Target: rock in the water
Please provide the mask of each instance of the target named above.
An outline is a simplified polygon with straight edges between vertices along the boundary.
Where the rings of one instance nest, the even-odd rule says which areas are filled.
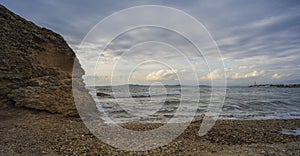
[[[98,91],[97,96],[104,97],[109,97],[110,95],[105,93],[99,92]]]
[[[0,5],[0,61],[0,107],[24,107],[32,109],[40,110],[72,116],[77,116],[78,114],[72,96],[72,76],[73,64],[76,60],[75,55],[71,48],[68,46],[63,37],[45,28],[41,28],[33,23],[26,20],[8,10],[3,6]],[[82,82],[81,75],[78,78]]]

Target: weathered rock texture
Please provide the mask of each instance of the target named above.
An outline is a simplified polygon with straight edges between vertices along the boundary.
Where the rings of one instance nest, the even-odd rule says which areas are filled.
[[[75,58],[75,54],[74,53],[61,36],[45,28],[41,28],[33,23],[26,20],[11,12],[4,7],[0,5],[0,78],[0,107],[24,107],[32,109],[40,110],[72,116],[76,116],[78,114],[75,107],[72,95],[72,69]]]

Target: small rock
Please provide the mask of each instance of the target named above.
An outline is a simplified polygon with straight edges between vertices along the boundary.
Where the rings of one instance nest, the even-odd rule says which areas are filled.
[[[107,97],[111,95],[108,94],[99,92],[95,95],[102,97]]]

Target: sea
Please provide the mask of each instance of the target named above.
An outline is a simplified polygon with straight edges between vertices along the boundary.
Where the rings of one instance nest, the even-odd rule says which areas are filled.
[[[137,85],[121,85],[119,86],[105,86],[87,87],[89,91],[96,103],[98,110],[104,113],[103,118],[107,123],[118,123],[141,122],[150,123],[185,122],[193,117],[194,119],[201,118],[213,108],[214,103],[211,101],[213,95],[220,95],[218,107],[211,110],[218,112],[214,117],[218,119],[235,120],[255,120],[278,119],[300,119],[300,88],[289,88],[236,86],[234,87],[216,87],[213,89],[209,86],[193,86],[171,85],[159,86]],[[95,94],[100,92],[110,95],[101,97]]]

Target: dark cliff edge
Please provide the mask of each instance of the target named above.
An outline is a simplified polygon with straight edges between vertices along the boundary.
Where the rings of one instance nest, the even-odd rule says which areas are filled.
[[[8,10],[4,6],[0,5],[0,65],[0,108],[14,108],[19,107],[42,111],[46,111],[51,113],[62,114],[68,116],[78,116],[72,95],[72,73],[74,61],[77,61],[75,54],[65,41],[62,36],[59,35],[48,29],[40,27],[31,22],[24,19]],[[79,67],[80,75],[77,75],[79,84],[83,85],[81,77],[83,73],[82,67]]]

